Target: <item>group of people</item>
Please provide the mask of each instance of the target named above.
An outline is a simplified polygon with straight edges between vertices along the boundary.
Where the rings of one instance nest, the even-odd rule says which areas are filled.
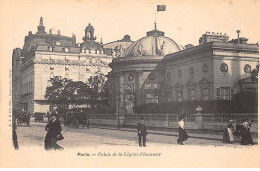
[[[241,141],[241,145],[253,145],[253,141],[252,136],[250,132],[251,122],[250,123],[248,119],[245,119],[243,123],[243,127],[241,131],[242,135]],[[146,140],[147,132],[146,127],[144,122],[144,118],[145,117],[141,116],[141,123],[140,121],[137,125],[138,137],[139,146],[142,147],[146,147]],[[233,137],[234,129],[233,124],[232,126],[233,120],[229,120],[229,122],[225,128],[222,142],[225,143],[233,143],[234,139]],[[178,127],[179,137],[177,140],[177,143],[181,145],[185,145],[182,143],[187,140],[189,137],[184,128],[184,117],[180,117],[180,119],[178,123],[179,129]],[[142,141],[143,139],[143,143],[142,145]]]
[[[243,126],[241,131],[242,135],[241,141],[241,145],[253,145],[253,141],[252,136],[250,132],[251,123],[248,119],[244,119]],[[229,122],[226,127],[224,131],[223,138],[222,142],[225,143],[233,143],[234,139],[233,133],[234,135],[234,128],[232,124],[233,122],[232,118],[231,120],[230,118]]]
[[[47,133],[44,140],[45,144],[45,149],[48,150],[63,150],[63,147],[59,146],[56,141],[62,140],[64,138],[61,133],[62,129],[61,124],[58,119],[58,115],[56,114],[52,114],[48,123],[44,129],[48,132]],[[248,119],[245,119],[243,123],[241,145],[253,145],[253,140],[250,131],[251,124]],[[148,133],[147,132],[143,116],[141,116],[141,120],[142,121],[137,124],[138,142],[140,147],[146,147],[146,137]],[[223,138],[223,142],[226,143],[233,143],[234,139],[233,134],[234,133],[233,120],[229,120],[229,122],[226,127],[224,131]],[[181,145],[185,145],[182,143],[187,140],[189,137],[185,130],[184,125],[184,117],[180,117],[180,119],[178,123],[179,129],[178,127],[179,137],[176,142]]]
[[[145,117],[141,116],[141,122],[140,122],[137,124],[138,138],[139,147],[146,147],[146,137],[148,133],[147,132],[146,127],[144,122],[144,118]],[[183,141],[186,141],[189,137],[184,128],[184,117],[181,117],[179,122],[178,123],[179,127],[178,132],[179,130],[179,138],[177,139],[177,143],[181,145],[185,145],[183,143]]]

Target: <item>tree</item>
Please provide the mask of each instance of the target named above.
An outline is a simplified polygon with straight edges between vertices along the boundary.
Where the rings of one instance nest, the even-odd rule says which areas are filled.
[[[251,71],[251,78],[252,82],[256,82],[254,81],[258,82],[258,75],[259,71],[259,67],[257,64],[257,67]]]
[[[90,99],[92,105],[91,106],[93,110],[93,112],[97,113],[101,113],[108,112],[108,91],[107,78],[101,73],[95,76],[91,76],[88,80],[88,84],[91,90],[91,94]]]
[[[108,111],[108,90],[106,81],[106,77],[102,74],[100,74],[89,78],[88,82],[85,83],[81,81],[74,81],[64,78],[59,77],[61,76],[56,76],[50,79],[52,85],[47,87],[45,97],[49,103],[59,106],[59,109],[64,110],[64,108],[78,108],[83,106],[86,107],[91,108],[92,113],[103,113]]]
[[[47,86],[44,98],[45,97],[49,103],[58,105],[59,104],[63,105],[67,104],[67,102],[65,98],[62,93],[63,92],[65,87],[71,82],[72,82],[72,80],[65,78],[61,78],[61,76],[55,76],[52,78],[50,78],[51,86]]]

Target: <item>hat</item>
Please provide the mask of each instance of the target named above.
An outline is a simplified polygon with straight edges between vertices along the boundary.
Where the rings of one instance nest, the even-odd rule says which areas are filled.
[[[54,116],[57,118],[58,116],[58,114],[54,113],[50,115],[51,117]]]

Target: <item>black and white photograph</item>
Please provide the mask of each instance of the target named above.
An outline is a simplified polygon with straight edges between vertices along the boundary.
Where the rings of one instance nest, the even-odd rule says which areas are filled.
[[[258,144],[258,87],[260,23],[260,1],[204,0],[171,1],[167,0],[128,0],[124,1],[114,0],[12,0],[8,1],[0,0],[1,62],[1,97],[0,136],[1,140],[0,157],[0,167],[21,167],[44,168],[48,167],[135,168],[220,168],[245,168],[260,167],[260,150]]]

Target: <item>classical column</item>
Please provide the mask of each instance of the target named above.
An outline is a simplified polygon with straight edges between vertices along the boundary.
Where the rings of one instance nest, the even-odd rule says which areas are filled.
[[[139,105],[143,103],[143,93],[142,89],[143,77],[143,71],[141,70],[137,70],[136,73],[135,81],[136,87],[136,97],[137,101],[136,104]]]

